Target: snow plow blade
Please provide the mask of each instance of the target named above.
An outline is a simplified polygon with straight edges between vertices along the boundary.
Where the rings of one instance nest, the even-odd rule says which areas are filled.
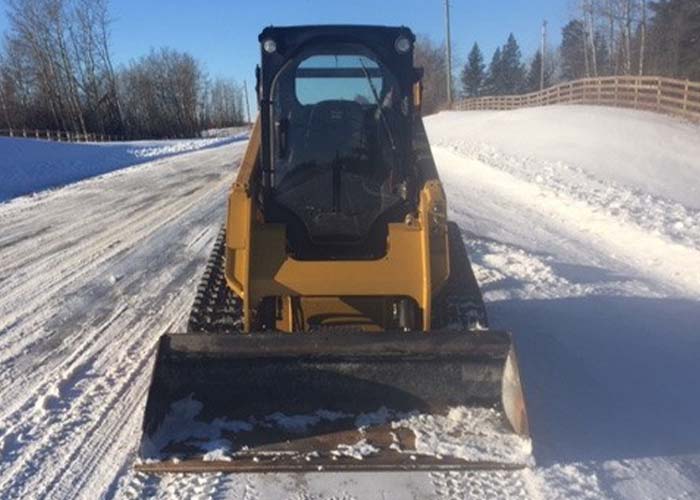
[[[527,418],[517,365],[509,333],[492,331],[466,332],[429,332],[255,333],[248,335],[176,334],[161,337],[145,412],[138,470],[145,472],[269,472],[273,471],[514,469],[526,466],[530,455]]]

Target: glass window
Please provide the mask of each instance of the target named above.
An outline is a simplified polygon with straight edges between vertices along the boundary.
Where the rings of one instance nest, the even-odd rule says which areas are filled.
[[[374,91],[380,96],[384,85],[381,69],[375,61],[363,55],[313,55],[300,63],[296,71],[295,84],[297,100],[303,105],[312,105],[323,101],[334,100],[354,101],[363,105],[376,103]]]

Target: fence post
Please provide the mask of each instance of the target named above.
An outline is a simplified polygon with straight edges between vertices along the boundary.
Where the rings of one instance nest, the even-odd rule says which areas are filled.
[[[634,105],[634,109],[638,109],[639,93],[639,88],[641,85],[641,80],[639,79],[635,79],[634,90],[635,90]]]
[[[689,91],[689,81],[687,78],[685,81],[684,91],[683,102],[683,111],[685,112],[687,111],[687,107]]]
[[[661,94],[662,90],[661,85],[662,87],[662,82],[661,78],[657,78],[657,111],[661,111]]]
[[[614,105],[617,106],[619,105],[619,80],[617,76],[616,76],[614,80]]]

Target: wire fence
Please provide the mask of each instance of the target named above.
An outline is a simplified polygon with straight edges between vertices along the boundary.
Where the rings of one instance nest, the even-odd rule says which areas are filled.
[[[700,83],[663,77],[641,76],[619,76],[613,77],[588,78],[562,83],[540,91],[521,95],[493,96],[470,98],[456,102],[454,108],[460,110],[508,110],[526,107],[543,106],[557,104],[594,104],[641,109],[679,116],[695,121],[700,121]]]

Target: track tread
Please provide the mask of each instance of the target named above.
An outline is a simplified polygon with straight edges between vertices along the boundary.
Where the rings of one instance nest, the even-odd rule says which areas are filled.
[[[448,231],[450,266],[450,275],[447,282],[436,298],[433,307],[433,328],[455,327],[470,330],[480,330],[488,327],[488,320],[485,306],[480,288],[473,271],[459,226],[454,222],[448,222]]]
[[[187,325],[187,333],[217,333],[225,334],[240,333],[242,329],[242,302],[227,286],[224,275],[225,243],[226,238],[225,225],[222,225],[214,244],[213,248],[197,289]]]

